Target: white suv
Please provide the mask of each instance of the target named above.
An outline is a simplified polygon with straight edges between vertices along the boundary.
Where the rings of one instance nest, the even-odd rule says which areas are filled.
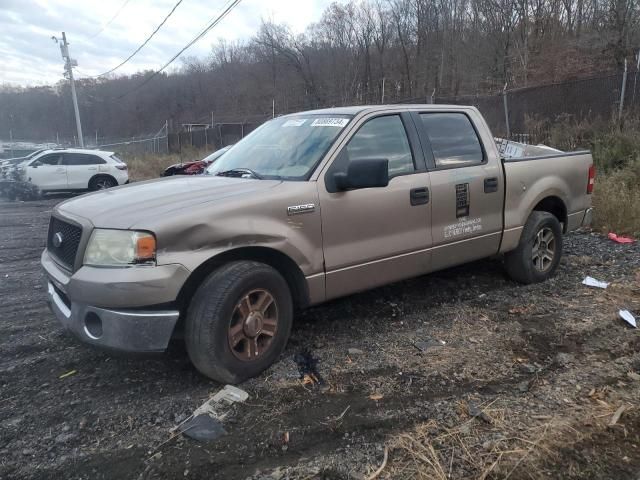
[[[41,191],[98,190],[125,184],[129,182],[127,165],[112,152],[96,150],[68,149],[45,150],[45,151],[23,163],[19,167],[23,179],[32,184]]]

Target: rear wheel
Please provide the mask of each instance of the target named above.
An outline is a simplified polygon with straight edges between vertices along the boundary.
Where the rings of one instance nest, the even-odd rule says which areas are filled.
[[[293,315],[292,299],[287,283],[277,271],[268,265],[251,261],[240,261],[227,264],[209,275],[196,292],[189,307],[186,320],[185,338],[187,350],[193,363],[200,372],[212,379],[226,383],[237,383],[257,375],[272,364],[283,351],[289,336]]]
[[[548,212],[534,211],[525,224],[518,247],[514,250],[505,254],[505,266],[510,277],[521,283],[527,284],[540,282],[546,280],[554,274],[559,264],[562,254],[563,241],[561,225],[556,217]]]
[[[98,190],[106,189],[114,187],[118,185],[117,181],[113,177],[106,175],[102,175],[93,177],[89,183],[89,189],[93,191]]]

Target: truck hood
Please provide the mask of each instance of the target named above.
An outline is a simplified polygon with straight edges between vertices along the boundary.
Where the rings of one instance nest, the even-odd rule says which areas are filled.
[[[63,215],[77,216],[88,220],[96,227],[125,229],[130,228],[138,222],[151,220],[169,215],[179,215],[181,210],[188,209],[212,202],[220,202],[231,197],[257,195],[282,183],[278,180],[262,180],[209,176],[187,176],[183,177],[171,177],[137,183],[80,196],[61,203],[56,209]]]

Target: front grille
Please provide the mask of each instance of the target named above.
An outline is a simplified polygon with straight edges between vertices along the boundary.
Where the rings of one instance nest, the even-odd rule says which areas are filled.
[[[61,220],[52,216],[50,222],[47,244],[47,248],[52,256],[63,266],[69,270],[73,270],[76,256],[82,233],[82,228],[78,226]],[[57,247],[54,238],[59,233],[62,240]]]

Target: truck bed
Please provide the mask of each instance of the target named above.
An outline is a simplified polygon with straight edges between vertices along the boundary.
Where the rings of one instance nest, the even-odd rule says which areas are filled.
[[[591,195],[586,195],[590,168],[594,164],[589,150],[570,152],[552,153],[547,155],[515,157],[503,159],[503,165],[505,184],[504,234],[500,252],[505,252],[516,248],[524,225],[531,212],[543,201],[554,203],[554,207],[567,219],[562,228],[565,233],[576,229],[581,225],[586,211],[591,205]]]

